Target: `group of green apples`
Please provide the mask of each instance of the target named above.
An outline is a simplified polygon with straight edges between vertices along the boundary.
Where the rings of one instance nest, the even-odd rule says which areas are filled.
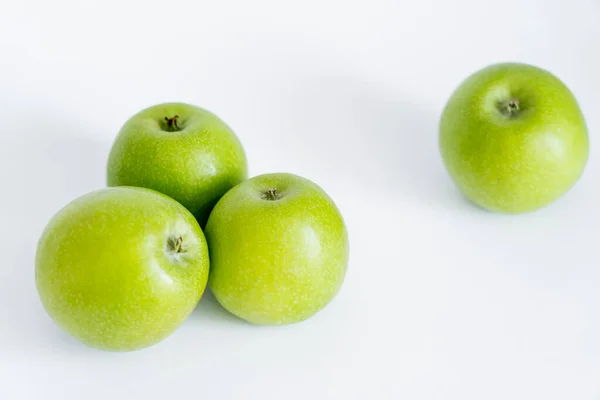
[[[39,240],[36,258],[36,284],[43,306],[58,326],[82,342],[96,348],[113,351],[129,351],[149,347],[170,336],[193,311],[208,285],[219,303],[231,313],[251,323],[265,325],[291,324],[309,318],[327,305],[339,291],[345,276],[349,255],[349,242],[345,223],[335,203],[321,187],[307,179],[290,173],[271,173],[248,178],[247,158],[239,138],[223,120],[205,109],[185,103],[164,103],[145,108],[125,122],[112,146],[107,162],[107,187],[86,194],[70,202],[51,218]]]
[[[349,243],[346,225],[334,201],[315,182],[291,173],[273,173],[248,178],[246,154],[237,136],[220,118],[204,109],[184,103],[164,103],[144,109],[128,120],[116,137],[108,159],[107,187],[87,194],[64,206],[48,223],[39,241],[36,258],[36,284],[44,308],[58,325],[80,341],[97,348],[116,351],[136,350],[154,345],[172,334],[192,312],[208,284],[218,302],[229,312],[253,324],[268,325],[290,324],[308,319],[329,304],[338,293],[345,278],[349,257]],[[475,204],[490,211],[512,214],[534,211],[548,205],[566,193],[580,177],[587,162],[589,147],[586,123],[574,95],[561,80],[545,69],[522,63],[496,63],[470,74],[452,93],[442,113],[439,128],[439,150],[450,176],[462,193]]]

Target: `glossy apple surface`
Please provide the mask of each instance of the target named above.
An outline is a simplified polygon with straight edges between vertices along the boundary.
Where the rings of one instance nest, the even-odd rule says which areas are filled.
[[[250,179],[230,190],[217,204],[210,217],[205,231],[211,257],[210,287],[216,298],[223,307],[235,315],[249,322],[264,325],[290,324],[307,319],[322,309],[336,296],[342,285],[346,273],[349,256],[349,246],[347,230],[341,214],[332,199],[316,184],[299,176],[283,173],[261,175]]]
[[[174,198],[192,212],[203,228],[213,206],[226,191],[247,178],[247,162],[245,152],[239,139],[229,126],[214,114],[200,107],[183,103],[165,103],[149,107],[132,116],[122,127],[113,144],[109,156],[107,168],[107,186],[135,186],[153,189]]]
[[[484,68],[472,74],[453,92],[444,109],[440,121],[439,144],[443,161],[451,177],[465,196],[474,203],[491,211],[514,214],[534,211],[550,204],[562,196],[573,187],[583,173],[588,157],[589,148],[587,127],[583,114],[574,95],[561,80],[548,71],[535,66],[519,63],[499,63]]]
[[[37,289],[44,308],[57,325],[74,337],[87,345],[104,350],[127,351],[144,348],[157,343],[169,336],[193,310],[206,287],[209,269],[208,251],[204,235],[197,222],[189,211],[172,199],[157,192],[141,188],[120,187],[103,189],[86,194],[69,203],[55,214],[45,228],[38,243],[35,272]]]

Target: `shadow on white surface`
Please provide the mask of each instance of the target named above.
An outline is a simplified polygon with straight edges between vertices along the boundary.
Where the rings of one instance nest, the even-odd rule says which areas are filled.
[[[250,324],[230,313],[221,306],[208,286],[207,287],[200,301],[193,312],[188,318],[195,323],[198,322],[204,322],[208,321],[213,322],[224,322],[250,326]]]

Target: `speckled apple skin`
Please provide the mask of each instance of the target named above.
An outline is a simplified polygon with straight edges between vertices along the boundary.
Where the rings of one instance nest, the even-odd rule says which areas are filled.
[[[588,133],[584,117],[574,96],[562,81],[549,72],[538,67],[520,63],[499,63],[484,68],[469,76],[452,94],[443,111],[440,122],[439,144],[443,161],[451,177],[466,197],[476,204],[491,211],[512,214],[534,211],[548,205],[562,196],[578,181],[587,163],[589,148]],[[520,111],[511,118],[500,111],[499,104],[514,98],[519,100]]]
[[[247,178],[247,159],[240,140],[228,125],[213,113],[196,106],[183,103],[165,103],[148,107],[130,118],[122,127],[114,142],[108,158],[107,173],[107,186],[137,186],[153,189],[172,197],[191,211],[203,228],[213,206],[226,191]],[[181,131],[171,132],[166,130],[165,117],[170,118],[179,115],[178,125]]]
[[[99,349],[114,351],[128,351],[140,349],[156,344],[170,335],[194,309],[206,287],[209,269],[208,249],[203,233],[194,217],[181,205],[167,196],[147,189],[121,187],[103,189],[86,194],[72,201],[53,216],[41,235],[37,248],[35,275],[37,289],[44,308],[57,325],[81,342]],[[168,240],[181,235],[184,252],[176,254],[169,250]]]
[[[274,325],[295,323],[307,319],[322,309],[336,296],[345,278],[349,256],[348,233],[342,216],[331,198],[316,184],[302,177],[285,173],[259,175],[238,185],[231,190],[218,202],[209,219],[205,232],[211,257],[211,270],[209,278],[209,285],[219,303],[231,313],[251,323],[263,325]],[[276,188],[282,197],[276,201],[264,199],[262,194],[270,188]]]

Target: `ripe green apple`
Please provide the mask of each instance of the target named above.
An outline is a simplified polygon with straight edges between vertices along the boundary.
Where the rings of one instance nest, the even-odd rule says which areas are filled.
[[[219,118],[211,112],[193,105],[182,103],[165,103],[149,107],[132,116],[122,127],[114,142],[109,156],[107,168],[107,186],[137,186],[156,190],[173,198],[185,206],[195,216],[203,228],[211,210],[221,196],[234,186],[247,178],[247,159],[241,143],[235,133]]]
[[[338,209],[331,198],[316,184],[302,177],[285,173],[259,175],[234,187],[219,201],[210,216],[205,232],[211,257],[211,269],[209,277],[209,285],[218,302],[231,313],[251,323],[263,325],[273,325],[294,323],[307,319],[323,308],[336,296],[344,280],[349,256],[349,246],[346,226]]]
[[[70,202],[53,216],[42,233],[37,249],[35,275],[37,289],[44,308],[57,325],[81,342],[99,349],[114,351],[131,351],[151,346],[168,337],[194,309],[206,287],[209,270],[208,250],[204,235],[193,215],[179,203],[163,194],[145,188],[119,187],[93,191]]]
[[[497,63],[486,67],[472,74],[455,89],[444,108],[440,121],[439,142],[442,159],[451,177],[465,196],[476,204],[491,211],[512,214],[534,211],[548,205],[562,196],[575,184],[582,174],[588,159],[589,144],[586,122],[574,95],[561,80],[548,71],[535,66],[521,63]]]

